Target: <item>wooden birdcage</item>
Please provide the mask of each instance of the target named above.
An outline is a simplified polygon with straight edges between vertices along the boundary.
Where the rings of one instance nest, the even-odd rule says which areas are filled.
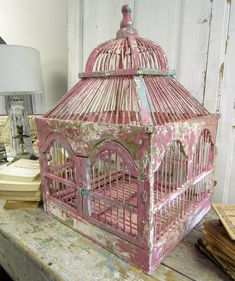
[[[41,172],[45,212],[51,214],[103,247],[146,272],[151,274],[159,263],[200,220],[210,208],[212,181],[214,145],[216,136],[217,116],[209,113],[174,77],[174,72],[168,69],[167,59],[161,47],[152,41],[138,37],[137,31],[133,28],[129,5],[122,7],[123,19],[116,38],[103,43],[93,50],[87,62],[85,72],[80,74],[81,80],[47,113],[41,118],[37,118],[37,130],[39,139]]]

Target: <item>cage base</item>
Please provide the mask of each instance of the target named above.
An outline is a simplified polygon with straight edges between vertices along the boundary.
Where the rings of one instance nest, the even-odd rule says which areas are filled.
[[[61,206],[51,200],[47,200],[45,206],[47,213],[53,216],[60,221],[104,248],[114,254],[126,261],[134,265],[148,274],[152,274],[165,256],[170,253],[187,234],[191,231],[194,226],[198,224],[203,217],[210,209],[210,198],[206,197],[199,205],[180,223],[178,223],[174,230],[168,232],[156,243],[151,252],[147,247],[147,241],[146,243],[146,247],[140,247],[122,239],[106,231],[95,226],[89,222]]]

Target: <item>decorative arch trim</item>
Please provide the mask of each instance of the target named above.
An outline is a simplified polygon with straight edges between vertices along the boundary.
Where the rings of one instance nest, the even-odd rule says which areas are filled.
[[[183,154],[186,158],[187,160],[188,158],[188,156],[185,150],[186,150],[185,148],[186,144],[182,141],[178,139],[174,139],[172,140],[166,144],[166,145],[162,153],[160,159],[159,157],[158,161],[159,159],[158,164],[155,168],[153,172],[154,173],[159,169],[166,154],[169,148],[173,142],[177,142],[180,143],[180,146],[182,150]]]
[[[99,143],[94,147],[90,153],[89,157],[91,161],[91,163],[94,163],[96,161],[100,154],[107,150],[108,150],[117,154],[123,158],[129,170],[136,176],[138,175],[138,171],[132,157],[130,153],[125,146],[116,141],[115,141],[106,140]]]
[[[75,154],[73,150],[68,142],[61,134],[57,133],[50,133],[45,139],[45,140],[42,146],[42,152],[45,153],[51,145],[52,145],[53,141],[57,141],[61,143],[68,153],[72,155],[76,155]]]

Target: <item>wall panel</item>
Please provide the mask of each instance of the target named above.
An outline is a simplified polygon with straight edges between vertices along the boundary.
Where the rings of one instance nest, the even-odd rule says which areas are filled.
[[[177,69],[179,42],[180,33],[181,15],[181,0],[171,0],[167,1],[161,0],[151,0],[143,2],[143,1],[136,0],[135,3],[134,16],[135,26],[138,31],[140,36],[147,38],[159,44],[165,51],[168,58],[169,68]]]
[[[209,39],[210,27],[211,14],[212,2],[209,0],[183,0],[182,3],[180,34],[180,43],[179,47],[178,58],[177,77],[182,84],[200,101],[203,102],[205,79],[207,64],[208,43]]]
[[[227,5],[231,6],[229,10],[229,16],[227,32],[225,32],[226,38],[225,50],[223,63],[223,67],[220,69],[218,89],[219,100],[218,111],[220,114],[219,128],[217,142],[217,153],[215,171],[215,175],[217,183],[215,190],[215,195],[214,197],[216,201],[221,201],[235,204],[234,182],[235,168],[235,82],[233,69],[235,64],[235,1],[227,2]]]
[[[126,4],[126,0],[114,0],[116,1],[104,0],[95,1],[93,0],[84,0],[83,21],[83,70],[87,59],[92,50],[100,44],[112,38],[116,38],[116,33],[119,28],[121,15],[120,11],[120,7],[125,4]],[[133,8],[134,4],[134,1],[127,1]]]
[[[235,62],[235,58],[229,46],[235,37],[235,29],[233,25],[235,14],[230,12],[230,5],[235,5],[234,1],[214,0],[135,0],[126,1],[118,0],[113,1],[107,0],[69,0],[68,32],[69,72],[68,76],[69,88],[77,82],[77,76],[79,72],[84,71],[85,63],[92,49],[102,42],[115,37],[121,18],[121,6],[127,2],[132,5],[134,24],[138,31],[140,36],[151,39],[163,47],[167,55],[170,68],[176,70],[178,80],[202,103],[212,112],[219,112],[221,115],[218,138],[218,155],[216,159],[216,173],[217,187],[215,191],[215,201],[223,199],[225,203],[228,199],[232,191],[231,186],[231,166],[235,165],[235,158],[230,156],[234,147],[231,120],[235,110],[230,106],[234,103],[234,96],[233,92],[235,87],[231,73],[231,67]],[[226,137],[228,137],[230,145],[224,148]]]

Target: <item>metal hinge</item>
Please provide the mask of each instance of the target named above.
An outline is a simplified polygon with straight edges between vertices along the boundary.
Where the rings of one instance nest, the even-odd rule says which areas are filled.
[[[147,201],[147,195],[145,189],[142,193],[142,199],[145,204]]]
[[[145,132],[147,133],[151,133],[155,130],[154,129],[153,125],[147,125],[143,128],[145,128]]]
[[[79,187],[78,189],[80,193],[80,194],[83,198],[88,195],[88,190],[84,187]]]

